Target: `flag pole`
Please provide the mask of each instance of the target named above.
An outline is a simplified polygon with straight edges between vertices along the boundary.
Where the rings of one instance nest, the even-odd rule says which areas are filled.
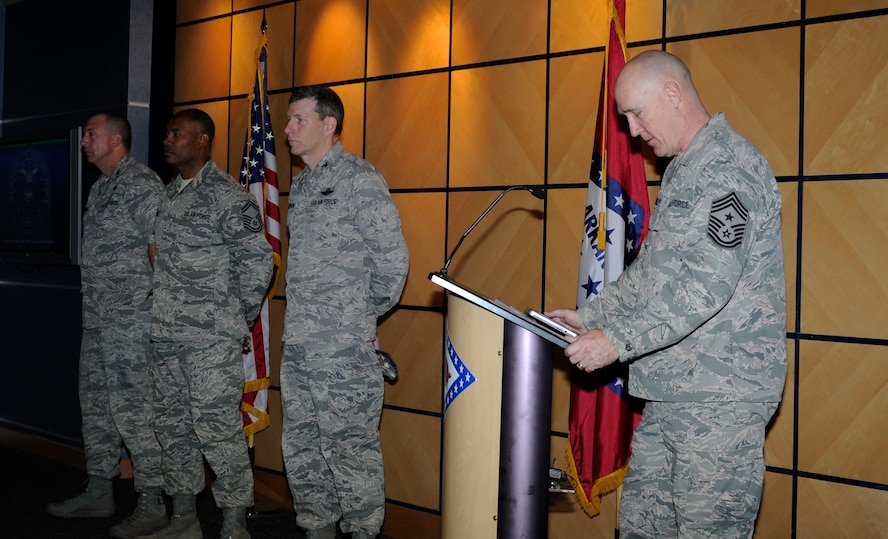
[[[608,30],[609,33],[615,29],[619,37],[623,58],[627,59],[626,41],[623,33],[624,23],[620,18],[614,0],[608,0],[609,21]],[[615,514],[614,535],[616,539],[620,538],[620,507],[623,485],[622,480],[615,491]],[[606,86],[608,92],[610,88],[609,68],[611,40],[609,35],[606,46],[605,68]],[[610,107],[605,105],[605,126],[603,166],[603,170],[607,171],[607,114]]]
[[[604,98],[600,99],[601,105],[599,116],[599,124],[601,128],[601,192],[599,216],[599,224],[597,241],[598,249],[604,252],[606,245],[606,224],[608,169],[608,154],[607,147],[609,100],[607,95],[610,87],[609,73],[610,39],[609,35],[613,24],[614,7],[613,0],[607,0],[609,17],[608,28],[608,38],[606,42],[603,75],[604,83],[601,88],[605,93]]]

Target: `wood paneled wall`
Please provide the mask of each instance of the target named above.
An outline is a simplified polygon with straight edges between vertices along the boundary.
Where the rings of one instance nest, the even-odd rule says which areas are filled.
[[[291,162],[283,131],[290,88],[319,82],[333,85],[346,103],[343,145],[377,165],[388,181],[399,206],[411,255],[410,274],[399,307],[379,325],[382,342],[400,364],[400,380],[387,386],[382,428],[389,507],[384,533],[396,538],[437,537],[440,502],[444,311],[444,294],[427,280],[470,223],[503,188],[521,183],[547,186],[548,200],[541,202],[521,192],[510,193],[468,239],[450,268],[453,278],[515,306],[552,308],[574,304],[583,213],[603,61],[606,0],[313,0],[265,2],[258,0],[178,0],[175,104],[206,109],[218,123],[214,157],[236,176],[247,126],[247,101],[263,9],[268,17],[270,101],[285,208],[288,178],[301,166]],[[768,470],[756,537],[876,537],[888,529],[888,470],[880,456],[888,440],[881,425],[888,414],[887,257],[883,248],[888,232],[888,106],[884,105],[888,68],[888,0],[628,0],[626,24],[631,56],[646,48],[666,48],[686,61],[710,111],[725,111],[730,122],[764,151],[780,181],[788,288],[789,376],[779,414],[770,429],[765,450]],[[273,426],[256,436],[257,495],[271,504],[289,504],[280,451],[280,397],[273,387],[270,403]],[[609,495],[598,518],[588,519],[570,496],[552,496],[549,538],[613,537],[616,501]],[[564,357],[554,357],[552,460],[562,467],[568,419],[569,375]],[[273,302],[273,385],[277,387],[284,294],[282,282]],[[656,195],[661,165],[648,155],[648,178],[652,197]]]

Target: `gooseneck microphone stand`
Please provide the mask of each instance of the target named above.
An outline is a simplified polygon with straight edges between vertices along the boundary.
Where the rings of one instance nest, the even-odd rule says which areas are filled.
[[[515,190],[524,190],[528,191],[535,197],[541,200],[545,198],[545,191],[542,187],[518,185],[510,187],[501,192],[494,200],[484,211],[462,235],[457,243],[445,261],[444,265],[439,273],[445,276],[454,256],[466,238],[484,218],[503,197],[508,193]]]

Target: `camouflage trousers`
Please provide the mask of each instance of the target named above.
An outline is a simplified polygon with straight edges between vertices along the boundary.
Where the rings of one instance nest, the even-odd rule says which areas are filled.
[[[751,538],[762,494],[764,474],[763,449],[766,425],[776,409],[777,403],[700,403],[647,402],[642,419],[635,432],[632,443],[632,453],[621,499],[620,514],[620,538]]]
[[[79,370],[79,394],[87,474],[110,479],[118,474],[122,441],[125,445],[132,459],[135,490],[139,491],[160,490],[163,482],[161,463],[161,450],[153,430],[153,385],[151,376],[147,324],[132,323],[93,329],[83,329]]]
[[[281,381],[284,417],[282,439],[283,458],[297,516],[297,524],[308,529],[318,528],[341,519],[342,532],[358,531],[372,536],[379,532],[384,518],[384,477],[379,428],[383,399],[383,377],[371,342],[345,345],[301,346],[285,345],[281,368]]]
[[[216,475],[211,489],[218,507],[249,507],[253,505],[253,478],[240,410],[244,383],[244,374],[241,342],[236,340],[206,340],[194,342],[154,342],[155,368],[155,419],[157,436],[163,450],[163,465],[167,494],[199,494],[205,487],[203,456]]]

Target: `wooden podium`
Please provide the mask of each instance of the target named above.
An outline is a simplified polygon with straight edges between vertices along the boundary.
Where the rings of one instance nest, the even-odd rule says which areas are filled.
[[[448,368],[444,412],[442,499],[442,539],[546,537],[548,524],[549,467],[551,416],[553,346],[566,347],[568,343],[558,334],[538,324],[522,312],[464,287],[443,274],[431,273],[429,279],[449,292],[445,351]]]

